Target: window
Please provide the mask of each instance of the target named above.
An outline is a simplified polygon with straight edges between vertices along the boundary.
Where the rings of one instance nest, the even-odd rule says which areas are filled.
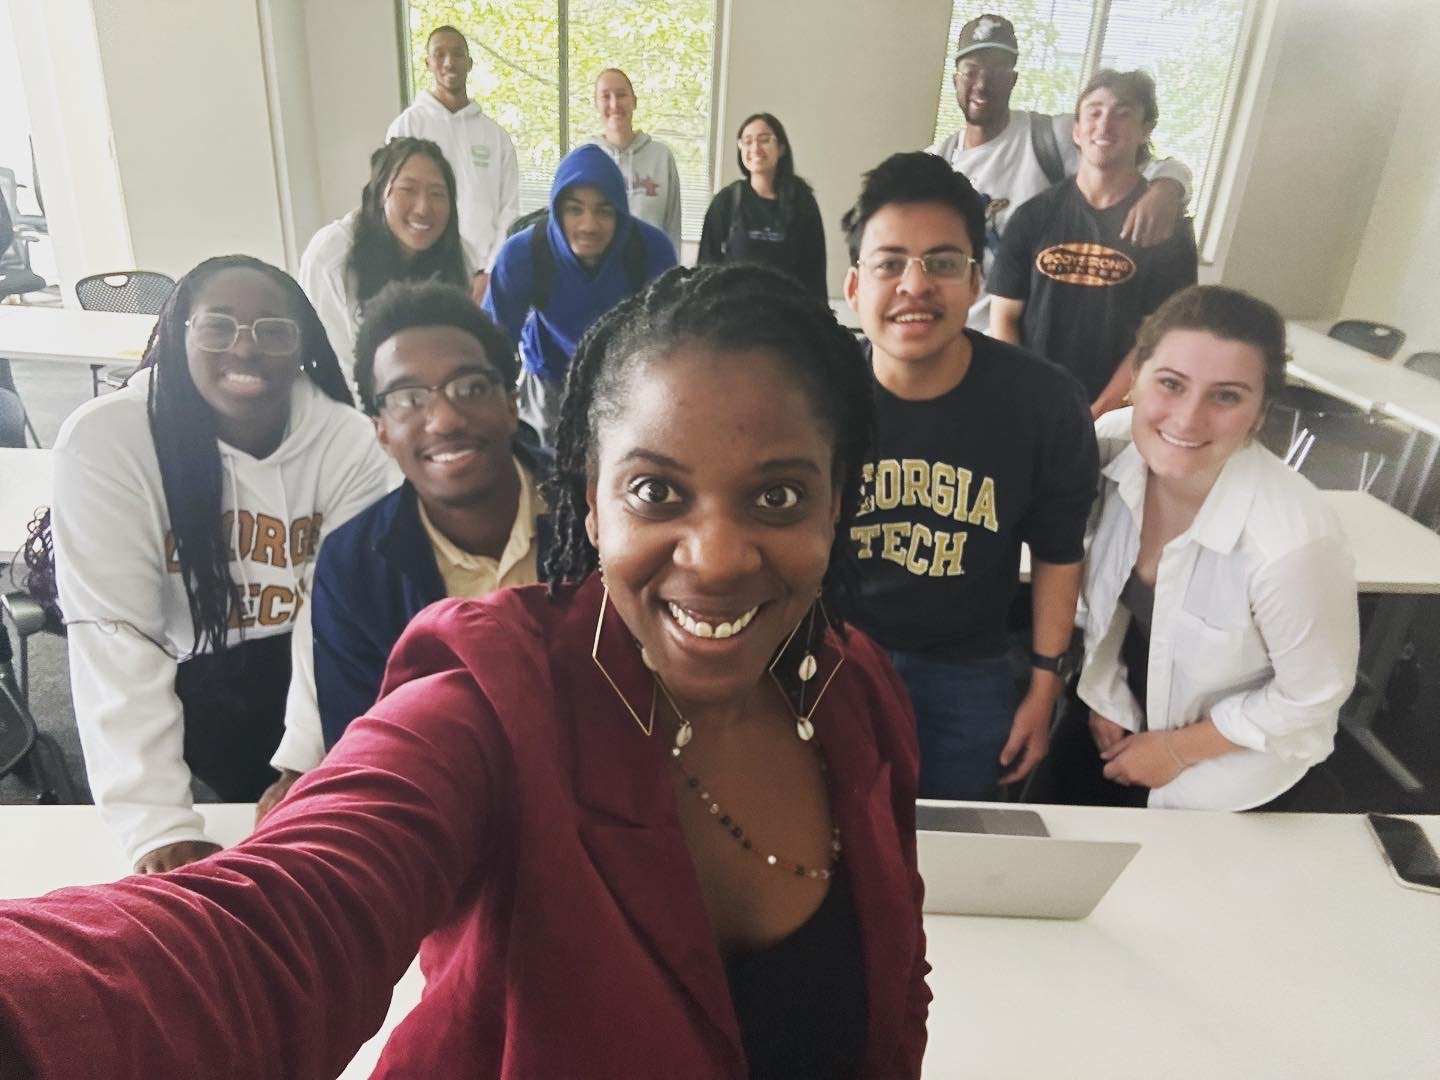
[[[431,85],[424,63],[426,38],[436,26],[451,24],[466,34],[475,63],[469,82],[469,94],[512,137],[520,164],[522,213],[545,206],[556,165],[565,153],[599,132],[601,126],[593,105],[593,81],[603,68],[619,67],[633,80],[637,99],[635,126],[670,146],[681,176],[684,238],[697,241],[711,194],[710,126],[715,45],[715,0],[409,0],[404,6],[409,47],[412,95]]]
[[[1202,246],[1230,130],[1248,35],[1247,17],[1256,0],[1011,0],[1002,10],[1014,24],[1020,48],[1018,81],[1012,97],[1012,107],[1052,114],[1073,112],[1077,95],[1093,72],[1102,68],[1145,69],[1155,78],[1160,115],[1153,140],[1158,156],[1176,156],[1192,169],[1196,182],[1190,206]],[[963,26],[979,9],[969,0],[955,2],[937,112],[936,142],[964,125],[951,82],[955,43]]]

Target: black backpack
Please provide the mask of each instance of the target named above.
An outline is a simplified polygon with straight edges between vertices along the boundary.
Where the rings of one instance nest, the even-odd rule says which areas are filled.
[[[1037,113],[1031,115],[1030,142],[1037,161],[1050,184],[1055,184],[1064,179],[1066,174],[1063,160],[1051,117]],[[963,128],[949,136],[941,145],[937,154],[949,163],[963,134]]]
[[[529,306],[537,310],[545,307],[550,300],[555,268],[555,256],[548,238],[548,208],[542,208],[518,217],[507,230],[507,238],[528,227],[533,227],[530,240],[532,263],[532,283]],[[631,293],[639,292],[646,281],[647,255],[641,229],[632,227],[626,239],[622,259]]]

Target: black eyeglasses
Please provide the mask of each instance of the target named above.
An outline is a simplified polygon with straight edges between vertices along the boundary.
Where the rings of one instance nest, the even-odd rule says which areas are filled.
[[[456,407],[463,410],[472,409],[488,401],[504,387],[504,379],[495,371],[466,371],[458,374],[436,386],[403,386],[388,390],[376,395],[376,410],[391,420],[406,421],[425,414],[433,403],[436,394],[442,394]]]
[[[282,317],[264,317],[256,319],[250,324],[241,324],[231,316],[216,312],[210,312],[191,317],[184,324],[190,329],[195,345],[208,352],[224,352],[234,347],[241,331],[248,331],[258,351],[270,356],[287,356],[299,351],[301,340],[300,328],[294,320]]]

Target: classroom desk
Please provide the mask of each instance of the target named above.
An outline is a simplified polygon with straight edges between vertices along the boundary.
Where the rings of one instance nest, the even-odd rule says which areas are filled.
[[[1287,371],[1296,379],[1365,411],[1396,420],[1411,430],[1397,466],[1391,500],[1408,512],[1414,513],[1426,491],[1440,450],[1440,382],[1405,368],[1399,360],[1387,361],[1345,344],[1303,324],[1292,321],[1287,324],[1287,336],[1292,355]],[[1405,483],[1412,464],[1418,460],[1411,482]],[[1419,445],[1423,436],[1427,445],[1422,451]]]
[[[8,563],[23,546],[28,532],[28,525],[37,508],[50,505],[51,499],[52,473],[51,450],[0,448],[0,566]]]
[[[156,321],[153,315],[85,311],[77,309],[0,306],[0,356],[7,359],[86,364],[91,368],[92,391],[98,393],[98,373],[101,368],[109,364],[138,365]]]
[[[1359,816],[1238,814],[1036,806],[1055,837],[1140,841],[1143,848],[1090,918],[1077,922],[927,916],[932,1002],[926,1078],[1132,1077],[1207,1080],[1223,1077],[1410,1078],[1435,1074],[1440,1015],[1440,898],[1395,885]],[[117,846],[92,807],[0,806],[0,896],[33,895],[59,886],[109,881],[126,870]],[[344,1077],[367,1077],[387,1033],[418,999],[422,982],[414,965],[400,983],[382,1031],[353,1060]],[[213,836],[230,844],[249,832],[251,806],[202,806]],[[1440,817],[1421,819],[1433,841],[1440,845]]]

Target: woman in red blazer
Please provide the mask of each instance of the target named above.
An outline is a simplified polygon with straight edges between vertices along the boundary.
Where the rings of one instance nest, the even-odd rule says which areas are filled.
[[[552,585],[433,605],[413,622],[393,654],[380,700],[246,842],[182,870],[0,906],[0,1075],[334,1077],[384,1019],[392,989],[419,945],[427,992],[389,1040],[376,1075],[520,1077],[918,1077],[929,1001],[913,830],[917,759],[911,709],[880,651],[830,617],[844,605],[841,552],[870,430],[870,375],[852,338],[790,279],[759,267],[675,270],[597,323],[576,354],[559,431]],[[436,435],[435,469],[465,469],[466,453],[442,440],[446,412],[466,407],[434,392],[424,422]]]

